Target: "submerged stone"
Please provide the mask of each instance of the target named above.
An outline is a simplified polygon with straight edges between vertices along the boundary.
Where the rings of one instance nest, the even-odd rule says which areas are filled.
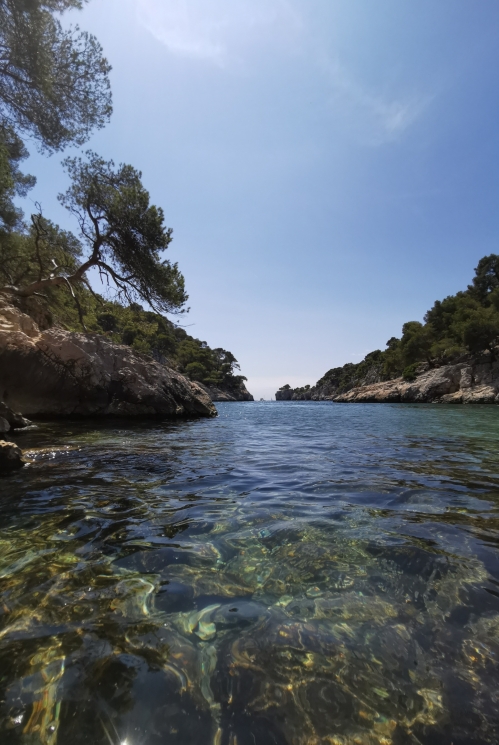
[[[216,625],[213,623],[209,623],[202,621],[200,621],[197,628],[195,632],[200,639],[204,641],[212,639],[216,634]]]
[[[21,449],[13,443],[9,442],[0,441],[0,473],[8,473],[21,468],[25,465],[25,461],[23,459]]]

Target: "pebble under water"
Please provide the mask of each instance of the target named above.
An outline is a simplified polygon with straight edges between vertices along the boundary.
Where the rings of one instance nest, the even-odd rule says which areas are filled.
[[[499,743],[499,408],[418,405],[349,405],[305,402],[219,404],[219,419],[182,422],[63,422],[42,424],[16,439],[31,461],[23,471],[0,480],[0,742],[5,745],[475,745]]]

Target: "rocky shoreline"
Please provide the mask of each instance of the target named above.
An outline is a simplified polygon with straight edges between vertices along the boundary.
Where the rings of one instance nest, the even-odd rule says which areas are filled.
[[[25,419],[22,415],[11,410],[4,402],[0,401],[0,474],[9,473],[15,470],[22,468],[25,464],[23,457],[22,451],[15,443],[3,440],[7,434],[11,435],[28,428],[31,424],[30,420]]]
[[[341,403],[432,403],[455,404],[499,404],[499,361],[488,352],[476,357],[469,356],[456,363],[432,368],[422,364],[414,380],[409,381],[402,378],[373,382],[369,381],[345,391],[341,391],[332,384],[314,387],[305,391],[283,390],[276,392],[276,401],[297,400],[330,401]]]
[[[170,418],[216,417],[217,411],[207,391],[177,372],[126,346],[116,344],[99,334],[80,334],[57,328],[41,330],[32,318],[10,303],[8,298],[0,295],[0,473],[9,473],[24,466],[21,449],[13,442],[5,441],[6,437],[28,427],[31,423],[24,415],[35,419],[67,417],[138,417],[149,416]]]
[[[199,387],[205,391],[213,402],[231,402],[254,401],[254,397],[249,393],[243,381],[241,383],[237,388],[223,389],[198,383]]]
[[[126,346],[116,344],[99,334],[81,334],[54,328],[42,331],[31,317],[23,313],[4,298],[0,298],[0,397],[11,410],[22,411],[24,415],[31,418],[79,416],[115,416],[212,417],[218,414],[206,391],[177,372]]]

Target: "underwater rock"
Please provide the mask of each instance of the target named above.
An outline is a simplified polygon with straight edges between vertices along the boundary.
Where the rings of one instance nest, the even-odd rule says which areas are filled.
[[[208,395],[195,383],[191,382],[177,372],[126,346],[115,344],[105,337],[95,334],[72,333],[58,328],[40,331],[32,319],[9,305],[5,297],[0,297],[0,390],[7,404],[32,416],[120,416],[207,417],[216,416],[216,410]]]
[[[25,463],[22,457],[22,451],[15,443],[0,441],[0,473],[7,473],[22,468],[25,464]]]

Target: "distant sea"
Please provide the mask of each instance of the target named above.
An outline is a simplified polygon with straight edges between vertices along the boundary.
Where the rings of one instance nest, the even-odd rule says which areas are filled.
[[[263,402],[218,404],[219,418],[184,422],[47,422],[17,438],[31,462],[24,470],[0,481],[0,742],[4,745],[490,745],[499,743],[499,408],[493,407]]]

